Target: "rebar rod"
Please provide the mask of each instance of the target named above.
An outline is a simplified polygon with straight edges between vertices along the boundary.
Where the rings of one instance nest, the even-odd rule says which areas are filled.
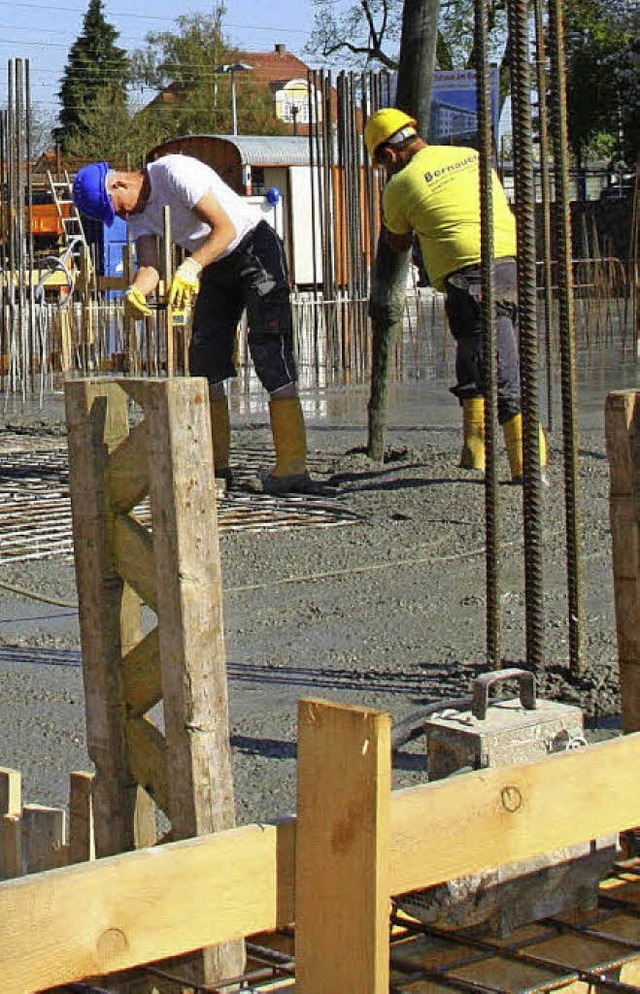
[[[496,668],[500,661],[501,626],[498,559],[499,541],[499,505],[496,448],[497,422],[497,362],[495,317],[496,309],[493,224],[493,139],[492,116],[492,83],[487,42],[489,34],[486,0],[475,0],[475,44],[478,57],[476,75],[478,107],[478,117],[482,282],[482,344],[485,446],[486,459],[484,487],[486,547],[485,565],[486,597],[486,659],[490,668]]]
[[[547,96],[546,47],[543,14],[543,0],[534,0],[534,10],[536,49],[536,79],[538,98],[539,161],[541,185],[542,239],[543,258],[542,265],[542,278],[544,325],[544,344],[547,409],[547,426],[550,433],[553,428],[553,368],[552,351],[553,299],[553,278],[551,232],[551,194],[549,170],[550,149],[549,140],[549,122]]]
[[[511,49],[513,138],[514,142],[514,171],[518,252],[518,294],[521,394],[523,429],[523,520],[524,540],[526,660],[535,667],[542,667],[544,660],[541,495],[537,359],[538,355],[534,189],[533,173],[530,62],[530,43],[528,25],[528,6],[525,0],[508,0],[508,20]]]
[[[553,134],[557,275],[559,311],[559,332],[561,367],[562,425],[564,466],[565,512],[568,607],[569,651],[570,668],[575,673],[581,672],[581,620],[582,606],[579,521],[579,469],[575,366],[575,315],[573,291],[572,248],[570,224],[566,95],[566,63],[564,49],[563,0],[549,0],[549,47],[551,70],[550,110]]]

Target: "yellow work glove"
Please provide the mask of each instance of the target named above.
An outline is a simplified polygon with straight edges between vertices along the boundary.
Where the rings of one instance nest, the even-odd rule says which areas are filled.
[[[139,289],[134,286],[129,286],[125,292],[124,303],[125,316],[134,320],[139,320],[152,314],[152,311],[147,304],[145,296]]]
[[[169,297],[169,305],[173,308],[180,311],[190,306],[199,289],[199,279],[202,268],[201,264],[191,257],[187,257],[177,269],[172,280]]]

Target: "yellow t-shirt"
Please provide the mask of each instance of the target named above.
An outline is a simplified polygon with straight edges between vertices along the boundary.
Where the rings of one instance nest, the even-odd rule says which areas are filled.
[[[477,264],[481,261],[479,159],[476,149],[455,146],[428,146],[416,153],[401,171],[391,176],[383,191],[383,206],[385,225],[393,234],[407,234],[413,230],[418,234],[425,264],[431,282],[438,289],[444,289],[444,277],[466,266]],[[497,175],[494,172],[493,195],[494,233],[494,256],[498,258],[516,255],[516,230],[515,219]]]

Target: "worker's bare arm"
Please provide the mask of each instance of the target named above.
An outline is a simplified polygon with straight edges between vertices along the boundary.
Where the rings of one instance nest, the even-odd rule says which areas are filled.
[[[207,239],[193,254],[193,258],[204,267],[215,261],[228,247],[236,236],[236,227],[213,193],[209,192],[202,197],[195,206],[194,211],[198,218],[210,226],[211,232]]]
[[[159,281],[159,268],[156,239],[152,236],[142,236],[136,240],[136,254],[138,267],[134,281],[134,285],[146,295],[152,293],[156,288]]]

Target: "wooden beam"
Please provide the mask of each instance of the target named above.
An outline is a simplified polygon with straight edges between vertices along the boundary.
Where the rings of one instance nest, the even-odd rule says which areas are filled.
[[[539,762],[482,770],[395,793],[392,802],[390,872],[392,892],[398,894],[478,872],[485,869],[547,853],[640,824],[640,792],[634,783],[635,769],[640,759],[640,733],[577,750],[550,756]]]
[[[107,488],[112,508],[119,513],[127,513],[148,494],[149,482],[147,459],[148,431],[147,423],[143,420],[140,424],[133,428],[125,439],[110,455],[106,472]]]
[[[145,412],[149,394],[149,384],[154,382],[157,383],[166,383],[166,380],[157,378],[128,378],[117,381],[129,397]]]
[[[5,815],[20,815],[22,806],[21,793],[21,776],[20,772],[9,768],[0,767],[0,816]]]
[[[293,839],[290,825],[275,826],[249,826],[207,837],[167,844],[21,879],[18,886],[0,883],[0,961],[3,965],[2,994],[23,994],[91,976],[98,976],[259,931],[293,919],[292,858],[278,880],[284,847],[292,857]]]
[[[132,715],[140,716],[157,704],[162,696],[159,650],[159,632],[156,626],[136,645],[124,656],[122,675],[124,701]]]
[[[294,819],[274,825],[255,825],[0,883],[0,961],[3,965],[3,994],[20,994],[126,968],[261,931],[271,931],[294,920]],[[551,756],[537,763],[479,771],[392,794],[389,854],[389,893],[393,895],[476,872],[506,862],[525,859],[640,824],[640,798],[636,773],[640,756],[640,734],[633,734],[578,750]]]
[[[640,393],[634,390],[612,392],[607,395],[605,409],[605,433],[610,472],[610,514],[615,607],[623,723],[626,732],[640,730],[640,484]]]
[[[186,838],[231,828],[236,823],[229,732],[227,676],[223,632],[222,587],[209,404],[209,389],[206,380],[194,377],[152,381],[148,386],[144,410],[149,426],[148,458],[161,671],[166,749],[167,813],[171,822],[173,839]],[[244,943],[236,942],[208,950],[180,968],[194,983],[209,984],[244,972]]]
[[[129,434],[128,395],[117,382],[103,380],[70,380],[65,383],[65,402],[68,431],[69,462],[76,574],[79,598],[88,751],[97,771],[94,798],[97,856],[104,856],[130,849],[146,840],[148,832],[139,835],[140,825],[149,825],[149,818],[139,810],[140,803],[152,803],[138,789],[127,767],[121,680],[121,659],[141,637],[140,603],[115,570],[111,554],[109,520],[105,476],[109,453],[115,450]]]
[[[112,547],[114,564],[118,572],[152,610],[157,611],[157,586],[153,540],[148,529],[127,515],[117,514],[113,522]]]
[[[22,819],[22,848],[23,860],[26,873],[35,873],[53,868],[67,862],[66,855],[62,858],[61,853],[66,844],[66,815],[63,809],[33,804],[23,806]]]
[[[126,734],[129,751],[129,765],[137,783],[150,795],[165,814],[169,815],[169,795],[167,773],[167,751],[165,739],[156,726],[144,718],[135,718],[126,723]]]
[[[22,851],[21,819],[18,815],[7,814],[0,817],[0,880],[21,876],[23,872]]]
[[[200,378],[151,381],[146,406],[149,429],[150,486],[158,599],[159,638],[172,824],[175,839],[231,828],[235,822],[235,813],[229,739],[227,675],[223,632],[222,587],[207,382]]]
[[[298,730],[298,787],[296,849],[296,985],[307,994],[334,994],[341,990],[353,994],[389,994],[389,899],[388,864],[391,777],[390,718],[388,714],[317,701],[301,701],[299,707]],[[348,934],[348,954],[339,954]]]
[[[126,662],[139,647],[147,644],[142,632],[142,603],[138,595],[126,582],[123,587],[120,620],[121,651],[122,655],[119,671],[120,679],[120,691],[123,696],[120,702],[120,713],[125,721],[130,717],[125,700]],[[135,801],[133,805],[133,836],[136,848],[153,845],[157,843],[156,805],[152,798],[144,789],[137,785],[135,789]],[[125,727],[125,744],[126,748],[125,763],[127,770],[132,773],[129,759],[129,745],[127,740]]]
[[[69,864],[78,863],[95,859],[94,819],[93,810],[93,792],[95,777],[93,773],[76,771],[70,774],[69,825]]]

